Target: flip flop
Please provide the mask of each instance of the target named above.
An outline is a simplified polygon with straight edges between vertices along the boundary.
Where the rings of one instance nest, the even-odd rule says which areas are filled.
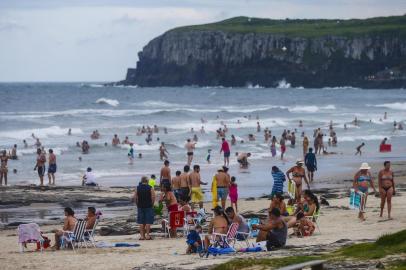
[[[145,240],[153,240],[152,237],[148,237],[150,238],[145,238]]]
[[[147,239],[146,238],[141,238],[138,240],[142,241]]]

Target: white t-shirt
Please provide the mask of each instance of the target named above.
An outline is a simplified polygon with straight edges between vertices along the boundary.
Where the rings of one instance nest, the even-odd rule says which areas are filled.
[[[94,174],[92,173],[94,172],[86,172],[84,177],[86,185],[87,184],[96,184],[96,181],[95,183],[96,178]]]

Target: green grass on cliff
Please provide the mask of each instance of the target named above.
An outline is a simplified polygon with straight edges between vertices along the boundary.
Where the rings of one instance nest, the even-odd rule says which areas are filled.
[[[176,28],[171,31],[204,30],[216,30],[228,32],[247,33],[262,33],[281,34],[290,36],[311,37],[316,37],[329,35],[338,36],[357,36],[371,34],[382,34],[406,37],[406,15],[402,16],[379,17],[366,19],[334,20],[318,19],[314,20],[306,19],[295,19],[277,20],[257,18],[237,17],[214,23],[200,25],[188,26]]]

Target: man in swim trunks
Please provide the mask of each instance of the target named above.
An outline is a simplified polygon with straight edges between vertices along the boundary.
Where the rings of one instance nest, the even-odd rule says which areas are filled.
[[[283,135],[281,139],[280,139],[281,155],[281,160],[283,160],[284,154],[286,151],[286,142],[284,137]]]
[[[180,179],[181,171],[177,170],[179,171],[176,171],[176,176],[171,179],[171,184],[173,192],[175,196],[178,201],[180,200],[181,191],[180,190]]]
[[[3,177],[5,180],[5,186],[7,186],[8,169],[7,165],[9,157],[7,154],[6,150],[4,150],[3,149],[2,154],[0,157],[1,166],[0,167],[0,186],[4,185],[3,184]]]
[[[181,199],[187,202],[190,200],[190,196],[191,194],[189,176],[190,167],[189,165],[185,165],[184,167],[184,171],[180,176],[180,195]]]
[[[12,160],[16,160],[18,159],[17,152],[17,144],[14,144],[13,148],[12,148],[10,157]]]
[[[197,142],[191,142],[190,138],[189,140],[188,138],[187,141],[185,145],[185,147],[187,151],[187,164],[190,166],[192,162],[193,158],[194,151],[196,143]]]
[[[53,149],[49,149],[49,155],[48,160],[49,164],[48,169],[48,173],[49,185],[55,185],[55,174],[57,169],[56,160],[56,155],[53,153]]]
[[[252,156],[251,155],[251,153],[240,153],[237,158],[237,162],[240,164],[240,168],[248,168],[249,163],[248,161],[248,157]]]
[[[160,155],[160,160],[168,159],[169,152],[167,150],[164,142],[161,142],[161,145],[159,149]]]
[[[163,186],[166,185],[172,186],[171,185],[171,174],[169,166],[170,163],[169,160],[165,160],[164,162],[164,166],[161,168],[160,175],[160,187],[161,191],[163,190]]]
[[[361,157],[362,153],[361,148],[365,146],[365,145],[364,141],[362,144],[357,147],[356,146],[356,151],[355,155],[359,154]]]
[[[225,138],[223,136],[222,141],[222,143],[220,151],[220,155],[223,151],[224,155],[224,166],[229,166],[230,149],[229,145]]]
[[[317,163],[316,156],[313,152],[313,148],[309,148],[309,152],[306,154],[305,159],[305,164],[307,168],[308,174],[308,176],[310,183],[313,182],[314,176],[314,171],[317,171]]]
[[[224,168],[222,167],[221,166],[218,170],[217,174],[215,176],[217,180],[217,196],[218,200],[221,200],[221,204],[223,209],[225,208],[227,197],[229,192],[229,188],[231,184],[230,180],[226,173],[224,172]]]
[[[34,170],[37,170],[40,181],[40,186],[42,186],[44,185],[43,180],[45,172],[45,168],[46,158],[45,154],[38,148],[37,151],[37,155],[36,164],[34,168]]]
[[[201,185],[207,185],[207,183],[201,181],[200,171],[200,167],[199,165],[195,165],[193,166],[193,170],[194,171],[189,174],[189,178],[191,189],[191,202],[192,200],[191,207],[193,212],[194,208],[194,207],[196,203],[198,203],[200,209],[203,208],[203,204],[204,196],[201,187]]]
[[[112,140],[112,145],[114,146],[118,146],[120,143],[120,139],[119,139],[117,134],[114,134],[114,136]]]

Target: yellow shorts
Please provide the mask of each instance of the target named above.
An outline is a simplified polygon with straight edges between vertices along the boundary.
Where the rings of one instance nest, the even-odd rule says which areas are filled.
[[[191,201],[194,203],[202,202],[204,198],[204,195],[203,195],[201,187],[192,187],[191,194]]]

